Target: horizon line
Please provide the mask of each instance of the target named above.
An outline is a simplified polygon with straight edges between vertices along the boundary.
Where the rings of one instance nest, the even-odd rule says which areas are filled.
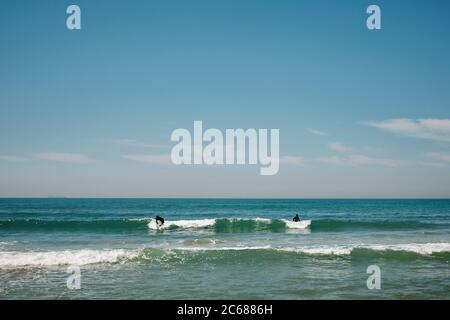
[[[115,199],[134,200],[132,199],[141,200],[450,200],[450,197],[307,197],[303,198],[289,197],[120,197],[116,197],[80,196],[0,196],[0,200],[9,199],[81,199]]]

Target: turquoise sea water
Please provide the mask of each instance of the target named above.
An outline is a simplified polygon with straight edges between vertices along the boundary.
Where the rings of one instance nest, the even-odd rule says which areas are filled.
[[[106,299],[450,299],[450,200],[284,200],[206,199],[0,199],[0,299],[81,299],[85,298]],[[381,268],[381,290],[368,290],[366,283],[369,274],[365,272],[371,264]],[[67,288],[67,269],[71,266],[79,266],[81,273],[81,289],[72,291]],[[294,212],[300,212],[301,219],[313,221],[308,228],[297,228],[289,222]],[[166,229],[156,231],[152,219],[156,214],[166,218]]]

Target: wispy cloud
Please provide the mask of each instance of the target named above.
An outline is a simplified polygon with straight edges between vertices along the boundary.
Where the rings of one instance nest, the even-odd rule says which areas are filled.
[[[28,159],[24,157],[11,155],[0,155],[0,160],[8,161],[13,162],[21,162],[28,161]]]
[[[403,165],[404,161],[385,158],[380,158],[357,154],[346,156],[339,156],[321,157],[316,159],[317,161],[330,164],[337,165],[349,165],[356,166],[371,165],[388,166],[393,167]]]
[[[170,146],[164,145],[154,144],[150,144],[134,139],[117,139],[119,140],[115,140],[114,143],[122,145],[137,147],[154,148],[167,148]]]
[[[429,158],[437,161],[446,162],[450,163],[450,153],[446,153],[430,152],[431,153],[427,153],[426,156],[429,157]]]
[[[94,160],[93,160],[87,156],[82,154],[71,153],[49,152],[45,153],[42,153],[36,154],[36,158],[52,161],[64,162],[73,163],[85,164],[94,162]]]
[[[318,129],[313,128],[309,128],[307,129],[311,134],[319,136],[325,136],[328,135],[324,132]]]
[[[304,160],[302,157],[296,156],[282,156],[280,159],[280,163],[282,164],[291,165],[300,166],[304,164]]]
[[[333,142],[335,143],[329,143],[328,146],[331,149],[338,152],[342,153],[346,153],[352,151],[352,148],[348,146],[341,144],[343,143],[337,142]]]
[[[149,155],[144,155],[140,154],[142,155],[123,155],[122,157],[126,159],[131,160],[138,162],[153,164],[165,165],[172,164],[171,158],[169,154]]]
[[[398,166],[404,164],[403,160],[399,160],[384,158],[371,157],[364,155],[351,155],[350,157],[350,161],[352,164],[359,165],[373,165],[394,166]]]
[[[365,122],[364,124],[373,127],[403,136],[425,139],[450,142],[450,119],[417,119],[417,120],[405,118],[401,118],[399,119],[393,119],[385,120],[380,122],[372,121]]]

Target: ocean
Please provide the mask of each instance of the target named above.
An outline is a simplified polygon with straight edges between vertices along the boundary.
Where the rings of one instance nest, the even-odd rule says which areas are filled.
[[[366,200],[176,199],[79,199],[50,198],[46,199],[0,199],[0,299],[450,299],[450,200]],[[380,289],[368,289],[369,266],[378,266]],[[302,220],[312,220],[300,228],[290,221],[295,213],[299,213]],[[153,219],[158,214],[166,220],[164,229],[156,229]],[[75,289],[68,284],[79,283]]]

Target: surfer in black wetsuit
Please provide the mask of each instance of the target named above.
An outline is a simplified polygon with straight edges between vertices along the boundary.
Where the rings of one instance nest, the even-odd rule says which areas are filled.
[[[295,222],[299,222],[300,220],[300,218],[298,214],[297,214],[293,217],[293,221]]]
[[[159,216],[157,216],[155,217],[156,223],[160,228],[164,223],[165,221],[163,220],[165,219]]]

